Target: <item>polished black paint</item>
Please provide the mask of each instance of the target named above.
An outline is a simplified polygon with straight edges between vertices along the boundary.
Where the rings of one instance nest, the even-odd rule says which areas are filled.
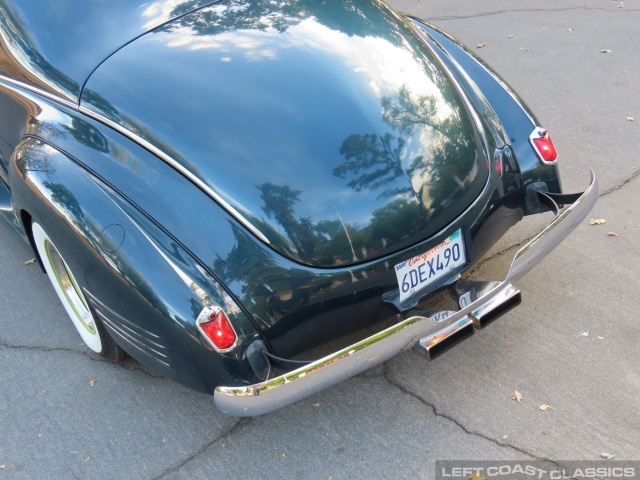
[[[157,157],[114,130],[66,105],[37,96],[0,78],[0,100],[3,106],[0,127],[16,216],[8,199],[8,190],[0,183],[0,213],[28,225],[31,216],[47,227],[75,270],[84,272],[79,282],[93,294],[92,305],[103,314],[108,329],[131,355],[164,374],[197,389],[211,391],[217,384],[246,384],[254,380],[244,354],[249,343],[260,337],[274,353],[289,357],[378,321],[392,319],[430,295],[426,291],[400,306],[394,299],[398,292],[393,266],[409,257],[425,252],[458,228],[463,228],[470,260],[475,261],[523,214],[523,183],[544,180],[559,187],[556,169],[536,162],[533,150],[526,148],[533,121],[519,101],[496,78],[462,48],[425,25],[427,44],[448,68],[461,85],[478,112],[477,134],[488,157],[490,174],[481,196],[454,224],[402,251],[350,267],[314,268],[287,258],[257,239],[206,194]],[[196,332],[194,322],[203,301],[200,289],[230,312],[242,335],[240,346],[230,354],[217,355]],[[508,166],[502,179],[495,174],[494,153],[504,150],[506,142],[514,145],[518,164]],[[118,249],[102,234],[109,225],[120,225],[125,235]],[[170,352],[170,368],[159,362],[148,347],[160,343]],[[455,68],[456,63],[475,71],[473,81]],[[190,117],[167,118],[175,122],[190,122]],[[198,288],[184,280],[188,277]],[[446,61],[449,54],[456,62]]]
[[[28,134],[53,142],[75,159],[79,159],[98,178],[107,179],[115,191],[126,192],[127,199],[158,223],[189,252],[226,286],[251,317],[275,352],[284,356],[296,354],[330,339],[372,324],[377,320],[392,317],[398,311],[392,303],[397,287],[393,266],[409,257],[422,253],[441,241],[455,229],[465,225],[468,229],[469,257],[476,258],[521,217],[522,211],[514,190],[505,190],[505,182],[494,175],[483,196],[462,222],[406,251],[352,268],[322,269],[306,267],[281,256],[259,241],[185,178],[174,174],[169,166],[127,139],[96,122],[68,111],[53,121],[40,122],[37,116],[31,120]],[[404,307],[409,310],[419,297]],[[393,296],[386,301],[381,297],[385,294]],[[46,111],[50,107],[43,105],[39,109]]]
[[[0,74],[34,85],[68,100],[77,102],[84,83],[96,66],[114,52],[133,39],[181,15],[208,4],[215,3],[210,0],[188,0],[175,2],[136,0],[36,0],[20,1],[0,0],[0,15],[3,19],[0,34],[2,41],[0,52]]]
[[[130,354],[159,373],[192,387],[211,392],[223,376],[226,382],[245,383],[255,379],[245,360],[243,347],[223,357],[214,352],[196,329],[194,321],[205,303],[222,305],[233,322],[240,344],[248,345],[258,337],[255,327],[216,280],[203,268],[176,242],[147,217],[75,160],[34,135],[29,134],[17,149],[12,167],[25,182],[13,190],[15,200],[27,210],[32,220],[43,226],[73,271],[81,273],[76,278],[89,297],[90,302],[109,332]],[[116,244],[108,233],[110,228],[116,227],[124,233]]]
[[[98,68],[87,83],[80,105],[132,130],[189,170],[256,226],[276,251],[306,265],[325,267],[356,264],[399,251],[439,232],[475,199],[488,181],[487,150],[461,97],[435,57],[411,28],[383,4],[366,0],[333,1],[303,0],[287,2],[232,0],[183,16],[122,49]]]
[[[560,177],[557,164],[543,165],[529,144],[529,136],[535,127],[540,125],[533,113],[506,82],[475,54],[441,30],[418,19],[411,19],[422,33],[425,40],[433,46],[435,52],[445,65],[453,72],[478,111],[482,114],[495,136],[501,138],[504,143],[509,144],[517,161],[516,166],[520,172],[522,185],[526,186],[535,182],[544,182],[550,192],[561,193]]]
[[[165,251],[172,251],[179,245],[186,259],[198,258],[211,276],[216,275],[263,333],[263,337],[280,356],[298,353],[325,341],[394,315],[398,310],[390,303],[382,301],[382,294],[398,292],[392,265],[412,255],[421,253],[442,240],[441,236],[428,240],[407,251],[377,262],[370,262],[357,268],[322,270],[301,266],[276,254],[250,234],[190,182],[173,172],[169,166],[127,139],[98,123],[58,107],[55,122],[46,115],[53,106],[48,101],[31,104],[30,110],[42,112],[29,120],[27,135],[55,143],[79,164],[78,158],[92,177],[109,180],[111,190],[125,193],[129,203],[118,202],[136,222],[125,228],[127,236],[123,246],[125,250],[131,238],[129,231],[136,232],[143,217],[131,214],[133,203],[167,231],[165,235],[155,233],[153,237],[163,244]],[[520,217],[517,203],[505,192],[501,181],[494,177],[492,185],[469,217],[478,219],[469,225],[469,237],[478,245],[489,245]],[[134,301],[125,301],[118,295],[107,303],[125,319],[141,319],[144,329],[164,337],[172,337],[173,325],[160,317],[151,316]],[[24,185],[20,182],[14,185],[14,198],[25,210],[33,212],[39,204],[32,187],[23,194]],[[176,277],[145,273],[139,277],[152,285],[152,292],[173,288]],[[100,193],[95,201],[83,200],[82,208],[88,212],[107,208],[99,199],[105,196]],[[204,388],[179,371],[163,373],[197,388]],[[150,361],[135,348],[121,341],[126,349],[145,364]],[[185,350],[191,352],[203,350],[202,339],[190,336],[194,344]],[[181,315],[187,322],[194,322],[196,311],[184,308]],[[144,243],[133,250],[130,258],[136,258],[138,247],[144,251],[150,246]],[[80,188],[68,179],[62,182],[74,191]],[[103,286],[92,291],[110,290],[106,275]],[[157,268],[158,259],[144,263],[149,268]],[[242,358],[247,341],[235,353]],[[245,377],[234,378],[230,384],[243,382]],[[483,253],[470,251],[470,257]],[[128,225],[119,219],[117,224]],[[509,198],[516,205],[510,207]]]

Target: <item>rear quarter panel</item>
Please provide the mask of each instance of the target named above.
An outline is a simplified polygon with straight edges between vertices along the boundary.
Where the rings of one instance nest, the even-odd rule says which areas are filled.
[[[89,292],[94,306],[111,334],[125,350],[142,363],[164,375],[199,390],[209,391],[222,382],[245,384],[253,377],[244,355],[246,346],[257,337],[257,331],[247,316],[220,283],[173,237],[101,177],[92,167],[110,176],[117,174],[116,165],[126,165],[130,172],[137,172],[135,182],[138,192],[149,192],[165,199],[164,208],[171,202],[165,193],[155,191],[145,180],[143,172],[152,177],[158,173],[147,169],[125,150],[108,141],[96,126],[89,125],[63,108],[27,95],[22,101],[34,115],[27,115],[25,136],[15,150],[9,165],[9,175],[12,197],[26,230],[29,216],[44,227],[74,271],[82,287]],[[201,338],[194,321],[205,304],[212,302],[224,307],[229,315],[240,338],[240,347],[225,355],[218,354]],[[184,217],[177,211],[174,216]]]
[[[544,165],[538,158],[529,142],[529,137],[536,126],[541,126],[534,115],[508,84],[477,56],[463,45],[439,29],[416,18],[409,19],[422,31],[424,40],[431,44],[437,55],[456,77],[478,110],[497,117],[499,121],[495,123],[495,129],[502,137],[504,141],[512,147],[524,187],[535,182],[544,182],[550,192],[561,193],[561,186],[558,165]]]

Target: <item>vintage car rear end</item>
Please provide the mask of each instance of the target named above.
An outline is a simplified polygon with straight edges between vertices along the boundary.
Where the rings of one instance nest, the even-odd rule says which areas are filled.
[[[375,0],[270,2],[231,1],[172,12],[135,40],[123,43],[92,68],[78,89],[50,88],[24,78],[4,83],[2,89],[20,98],[26,125],[6,170],[17,219],[27,231],[34,217],[69,242],[70,265],[83,273],[78,281],[109,335],[137,360],[186,385],[213,393],[221,409],[234,415],[256,415],[284,406],[374,365],[415,344],[429,359],[520,302],[514,282],[560,242],[590,210],[598,193],[595,177],[585,195],[562,196],[552,141],[523,103],[491,70],[444,33],[416,19],[404,17]],[[482,284],[460,279],[522,215],[557,209],[565,203],[572,205],[517,255],[507,279]],[[453,297],[459,306],[453,311],[425,312],[426,305],[440,292]],[[334,346],[341,337],[350,339],[344,348]]]

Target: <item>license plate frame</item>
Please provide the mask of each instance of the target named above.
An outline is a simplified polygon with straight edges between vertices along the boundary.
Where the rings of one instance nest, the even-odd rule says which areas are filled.
[[[402,302],[416,293],[424,290],[448,275],[458,270],[467,263],[465,243],[462,229],[458,229],[438,245],[424,253],[406,260],[396,265],[395,270],[400,296],[399,301]]]

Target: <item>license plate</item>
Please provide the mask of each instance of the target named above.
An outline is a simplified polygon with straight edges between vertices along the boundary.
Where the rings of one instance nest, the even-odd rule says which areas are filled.
[[[421,255],[409,259],[395,266],[395,270],[399,287],[401,302],[416,292],[421,290],[445,276],[466,262],[464,243],[461,230],[457,230],[452,235],[439,245]]]

